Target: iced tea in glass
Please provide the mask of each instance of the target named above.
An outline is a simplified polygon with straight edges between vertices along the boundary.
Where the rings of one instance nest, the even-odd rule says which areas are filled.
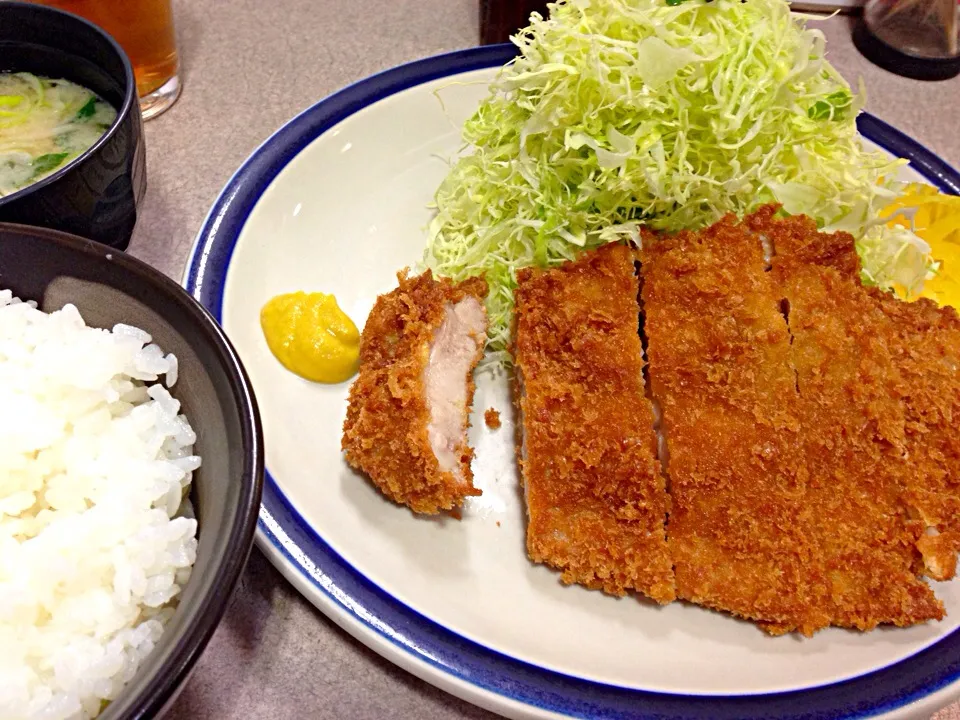
[[[84,17],[105,30],[121,45],[130,58],[134,69],[143,118],[148,119],[169,108],[180,93],[179,63],[176,46],[171,0],[35,0],[43,4],[65,10]]]

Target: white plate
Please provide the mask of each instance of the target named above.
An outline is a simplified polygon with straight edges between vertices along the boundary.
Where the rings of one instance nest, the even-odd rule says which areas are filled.
[[[462,521],[418,517],[388,501],[343,462],[339,445],[348,385],[312,385],[285,371],[269,352],[259,326],[259,309],[273,295],[296,290],[333,292],[343,308],[361,327],[377,295],[394,288],[396,271],[421,259],[431,196],[460,147],[459,126],[476,109],[495,70],[512,51],[495,46],[431,58],[369,78],[320,103],[286,125],[256,151],[225,188],[202,229],[184,280],[189,290],[220,319],[250,373],[262,411],[269,474],[258,536],[260,547],[309,599],[364,642],[418,675],[473,702],[512,716],[830,717],[878,715],[926,717],[953,698],[960,667],[960,582],[936,587],[950,614],[942,623],[862,634],[829,628],[811,639],[767,637],[751,624],[679,602],[663,607],[560,585],[557,573],[529,562],[524,551],[524,517],[514,462],[511,408],[506,379],[480,375],[471,438],[476,448],[475,477],[484,494],[466,502]],[[860,130],[874,142],[912,160],[917,174],[955,193],[960,177],[935,156],[874,118],[864,116]],[[486,429],[481,413],[492,405],[506,420],[498,431]]]

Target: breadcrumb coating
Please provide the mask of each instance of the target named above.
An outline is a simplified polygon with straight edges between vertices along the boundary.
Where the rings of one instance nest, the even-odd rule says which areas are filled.
[[[901,511],[908,515],[907,528],[922,556],[924,573],[937,580],[949,580],[955,575],[957,551],[960,547],[960,435],[955,431],[960,412],[960,318],[952,307],[941,308],[927,298],[908,303],[875,288],[864,288],[860,282],[859,261],[852,236],[842,233],[831,235],[818,233],[811,220],[801,217],[773,221],[770,207],[750,220],[755,230],[771,235],[779,255],[791,254],[798,261],[826,269],[822,273],[847,281],[847,293],[854,298],[850,304],[871,310],[850,314],[849,322],[873,323],[862,331],[874,335],[874,344],[894,368],[886,370],[887,390],[882,400],[887,406],[886,416],[902,423],[904,429],[898,435],[902,456],[889,465],[898,473]]]
[[[771,276],[784,300],[792,344],[791,358],[796,377],[810,480],[804,503],[807,512],[804,518],[822,549],[831,624],[868,631],[880,623],[906,626],[943,617],[943,606],[918,576],[918,526],[907,514],[903,491],[915,479],[918,468],[906,459],[905,408],[900,395],[904,382],[893,346],[897,343],[897,328],[861,284],[853,236],[844,233],[820,234],[813,221],[801,215],[779,220],[773,216],[775,208],[769,207],[746,219],[746,225],[769,240],[774,250]]]
[[[779,633],[796,630],[808,635],[829,623],[824,607],[823,559],[816,538],[810,532],[805,501],[810,476],[804,454],[804,431],[798,414],[795,378],[790,361],[790,339],[757,237],[729,216],[708,229],[665,236],[644,233],[640,257],[651,390],[663,413],[662,426],[669,452],[668,468],[672,508],[667,527],[669,546],[675,564],[677,597],[763,623],[768,631]]]
[[[926,298],[907,304],[886,293],[870,289],[871,295],[894,325],[891,346],[904,382],[901,394],[905,408],[906,453],[911,472],[906,479],[905,500],[912,515],[921,522],[923,532],[917,544],[923,558],[925,574],[937,580],[951,580],[955,575],[960,539],[960,433],[957,428],[960,417],[960,319],[952,307],[941,308]]]
[[[527,549],[531,559],[562,570],[562,580],[620,596],[634,589],[663,604],[675,598],[673,573],[664,534],[664,521],[669,503],[657,456],[652,411],[644,392],[642,347],[638,333],[638,282],[630,249],[621,245],[609,245],[553,270],[521,269],[515,296],[515,372],[521,417],[520,463],[528,511]]]

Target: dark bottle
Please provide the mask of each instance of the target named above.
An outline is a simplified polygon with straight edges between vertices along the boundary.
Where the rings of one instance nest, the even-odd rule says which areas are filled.
[[[527,25],[531,13],[537,11],[546,16],[547,0],[479,0],[480,18],[480,41],[483,45],[506,42],[510,41],[508,37]]]
[[[960,6],[956,0],[866,0],[860,24],[855,29],[854,40],[857,47],[869,60],[893,73],[921,80],[944,80],[960,75]]]

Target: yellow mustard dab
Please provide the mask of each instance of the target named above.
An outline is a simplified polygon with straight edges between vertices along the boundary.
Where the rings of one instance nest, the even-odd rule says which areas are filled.
[[[268,301],[261,310],[261,326],[270,350],[288,370],[308,380],[325,383],[340,383],[352,377],[358,369],[360,334],[355,324],[339,307],[334,296],[322,293],[307,293],[302,291],[277,296]]]
[[[886,208],[889,226],[899,225],[910,227],[912,222],[914,232],[930,245],[933,258],[940,264],[933,277],[926,280],[922,291],[918,297],[927,297],[942,305],[950,305],[960,310],[960,197],[943,194],[928,185],[917,183],[909,185],[903,195]],[[910,300],[917,299],[901,291],[900,296]]]

